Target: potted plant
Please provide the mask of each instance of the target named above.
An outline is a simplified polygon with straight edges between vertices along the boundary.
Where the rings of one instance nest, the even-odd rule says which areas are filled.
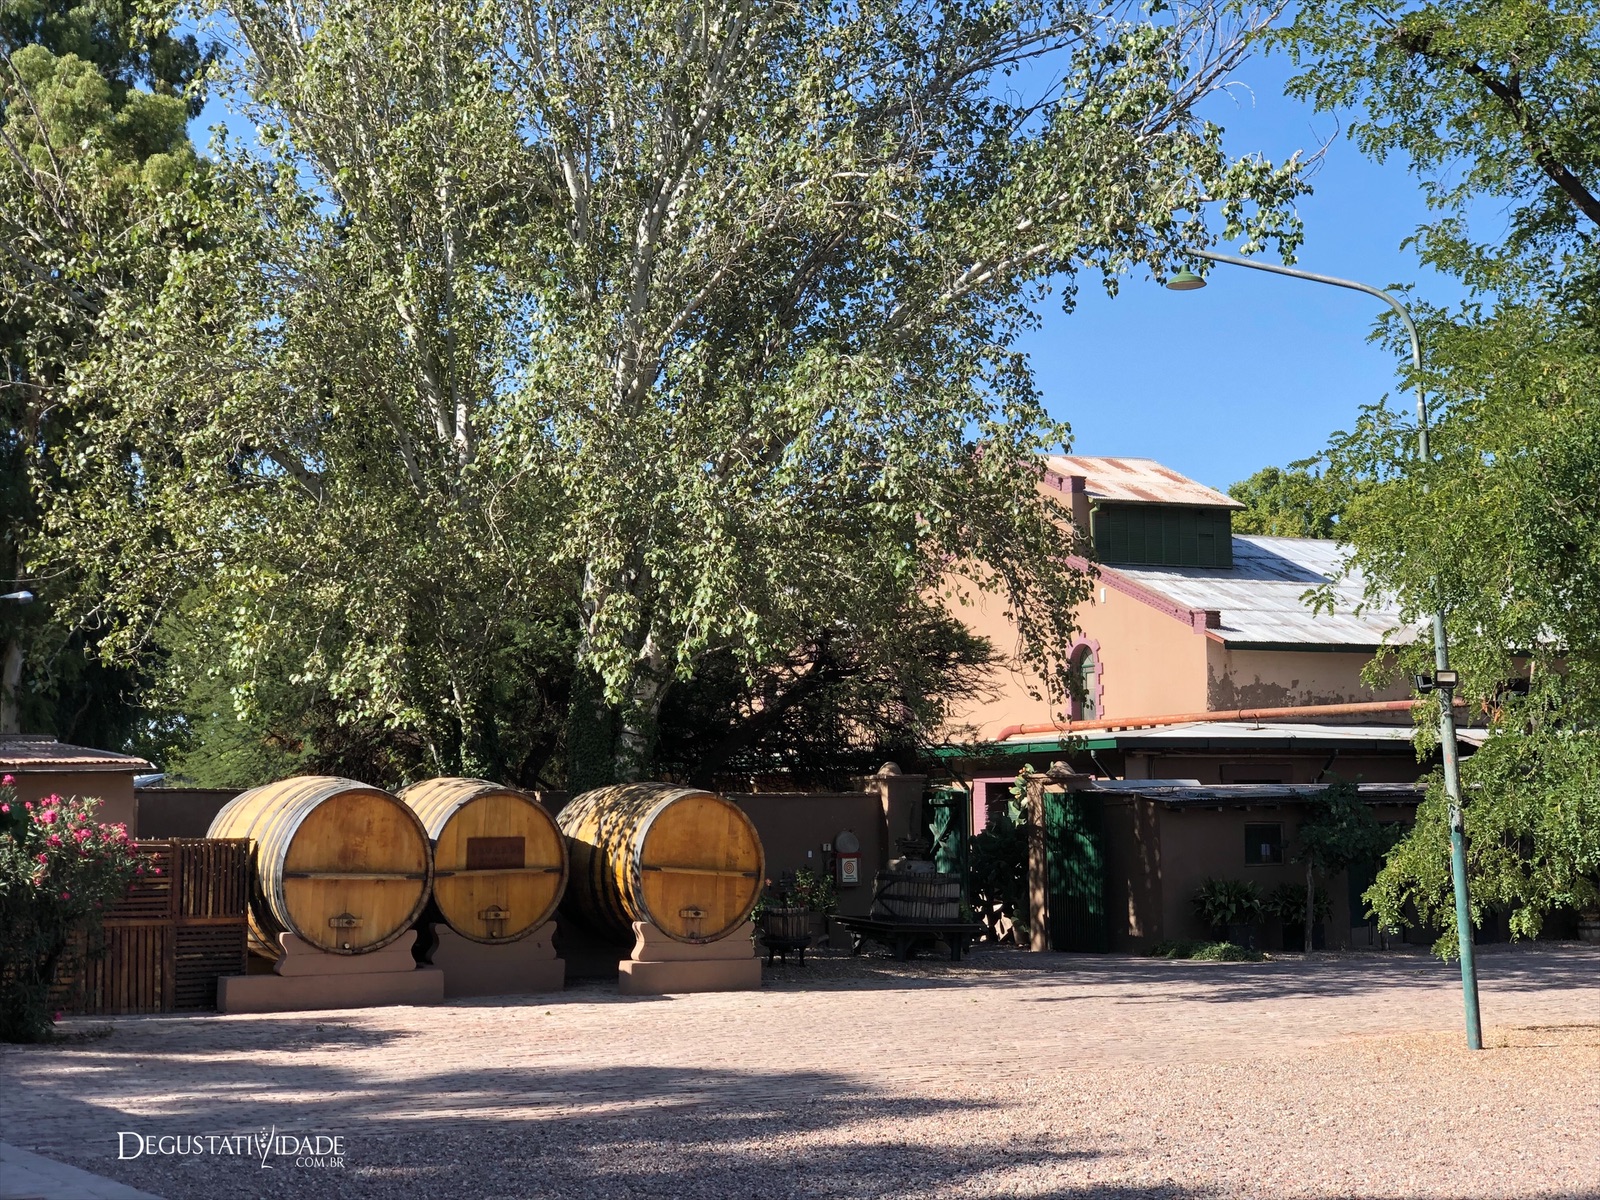
[[[775,887],[767,880],[768,889],[759,899],[756,908],[759,943],[767,949],[769,965],[775,956],[787,958],[790,953],[797,953],[803,966],[805,950],[812,942],[807,910],[795,896],[792,876],[781,876]]]
[[[789,892],[791,902],[807,910],[809,930],[814,943],[820,945],[826,941],[828,917],[837,910],[837,892],[833,876],[826,871],[815,872],[807,868],[801,868],[795,872]]]
[[[1212,933],[1214,939],[1253,949],[1256,925],[1262,913],[1262,897],[1258,886],[1247,881],[1207,878],[1196,892],[1193,902],[1195,909]]]
[[[1305,950],[1305,931],[1306,889],[1304,884],[1283,881],[1268,893],[1263,903],[1264,915],[1277,918],[1281,924],[1282,949],[1297,952]],[[1325,889],[1319,889],[1314,900],[1313,949],[1323,949],[1325,945],[1325,924],[1331,915],[1331,898]]]

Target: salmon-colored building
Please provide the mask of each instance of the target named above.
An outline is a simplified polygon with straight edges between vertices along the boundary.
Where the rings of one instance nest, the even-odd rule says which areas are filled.
[[[1234,534],[1231,520],[1240,503],[1147,458],[1056,456],[1049,459],[1042,485],[1056,492],[1094,548],[1092,596],[1077,612],[1072,644],[1051,649],[1070,666],[1071,690],[1054,694],[1021,652],[1021,636],[1001,597],[978,595],[960,617],[1007,656],[985,692],[951,716],[948,762],[973,788],[974,830],[983,828],[985,802],[1007,793],[1019,767],[1066,760],[1076,770],[1141,792],[1103,803],[1110,948],[1132,948],[1152,940],[1203,934],[1197,920],[1188,919],[1189,893],[1204,876],[1255,878],[1269,884],[1293,877],[1292,855],[1304,786],[1338,777],[1375,785],[1412,784],[1426,768],[1413,751],[1409,680],[1371,689],[1361,675],[1383,646],[1414,637],[1392,606],[1366,597],[1364,580],[1341,572],[1342,551],[1334,541]],[[1340,880],[1330,930],[1360,932],[1359,890]],[[1388,821],[1417,799],[1414,789],[1373,788]],[[1261,862],[1260,841],[1270,833],[1279,849]],[[1461,740],[1469,748],[1481,735],[1464,729]],[[1136,878],[1117,864],[1140,864]]]

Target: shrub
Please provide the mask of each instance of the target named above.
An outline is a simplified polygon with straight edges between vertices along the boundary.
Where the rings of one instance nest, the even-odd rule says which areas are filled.
[[[1229,942],[1202,942],[1184,939],[1160,942],[1149,951],[1151,957],[1205,961],[1240,962],[1258,962],[1264,960],[1264,954]]]
[[[63,969],[70,970],[82,946],[92,945],[105,907],[124,896],[136,875],[145,871],[123,825],[102,825],[93,820],[98,800],[52,796],[38,802],[19,802],[10,775],[0,781],[0,1041],[33,1042],[48,1039],[53,1023],[50,1000],[52,986]]]
[[[837,908],[837,896],[834,879],[829,872],[814,872],[807,868],[800,868],[795,872],[790,890],[790,896],[793,902],[813,913],[824,914],[833,913]]]
[[[1028,892],[1028,834],[1022,806],[1025,790],[1019,774],[1019,782],[1013,789],[1014,802],[992,803],[988,806],[986,828],[969,842],[969,886],[974,908],[983,913],[1008,919],[1016,928],[1019,944],[1026,944],[1030,916]],[[1023,775],[1032,770],[1025,766]]]
[[[1306,905],[1306,887],[1303,883],[1284,882],[1279,884],[1268,893],[1263,905],[1263,910],[1266,915],[1278,918],[1285,926],[1303,923]],[[1331,898],[1326,889],[1318,889],[1315,898],[1314,920],[1327,921],[1331,915]]]
[[[1259,888],[1253,883],[1236,880],[1220,880],[1207,878],[1197,890],[1193,899],[1195,909],[1207,926],[1216,929],[1232,924],[1244,924],[1258,919],[1262,912],[1262,898]]]

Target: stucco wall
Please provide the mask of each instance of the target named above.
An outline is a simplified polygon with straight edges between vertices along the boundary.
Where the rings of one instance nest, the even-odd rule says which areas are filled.
[[[105,824],[125,824],[132,835],[138,835],[132,771],[106,771],[84,772],[9,769],[8,773],[13,773],[19,799],[23,801],[37,801],[52,794],[68,797],[94,797],[103,801],[95,818]]]
[[[1397,680],[1381,691],[1374,692],[1363,684],[1359,675],[1373,656],[1367,651],[1293,651],[1232,648],[1207,638],[1206,707],[1214,710],[1247,707],[1272,707],[1408,698],[1409,684]]]
[[[1207,877],[1244,880],[1256,884],[1264,894],[1281,882],[1305,883],[1304,865],[1290,861],[1268,865],[1247,865],[1244,852],[1244,828],[1246,824],[1281,823],[1286,860],[1292,857],[1302,815],[1296,805],[1221,809],[1175,809],[1154,805],[1159,831],[1161,887],[1159,939],[1204,938],[1210,935],[1192,906],[1193,895]],[[1324,925],[1329,949],[1349,945],[1351,925],[1363,923],[1359,913],[1352,919],[1347,875],[1343,872],[1318,884],[1327,887],[1331,903],[1331,915]],[[1378,805],[1373,808],[1380,821],[1411,821],[1415,814],[1410,805]]]
[[[945,729],[951,739],[990,738],[1003,726],[1019,723],[1044,723],[1059,716],[1059,706],[1053,708],[1045,698],[1044,679],[1024,660],[1021,636],[1016,625],[1006,613],[1007,604],[1003,596],[978,591],[969,584],[956,578],[949,584],[971,603],[946,602],[946,609],[972,632],[988,640],[1002,660],[992,669],[981,687],[970,693],[965,702],[954,704]]]
[[[855,834],[861,844],[861,884],[839,889],[839,912],[843,915],[866,915],[870,905],[873,879],[883,852],[883,804],[877,793],[809,794],[730,794],[755,825],[766,856],[766,875],[773,879],[803,867],[819,872],[833,870],[833,856],[821,847],[833,844],[839,832],[847,830]]]
[[[1207,638],[1185,623],[1101,581],[1096,583],[1091,603],[1081,607],[1076,617],[1085,637],[1099,643],[1102,691],[1102,717],[1126,717],[1188,712],[1205,709]]]
[[[1146,950],[1159,940],[1163,882],[1159,832],[1152,802],[1142,797],[1107,797],[1103,801],[1102,826],[1105,866],[1105,897],[1109,948],[1112,952],[1135,953]]]
[[[1081,640],[1096,642],[1101,672],[1100,716],[1108,717],[1138,716],[1204,710],[1207,697],[1207,638],[1188,625],[1103,582],[1096,583],[1090,602],[1081,605],[1076,614]],[[1014,724],[1040,724],[1062,718],[1064,700],[1052,705],[1044,699],[1044,680],[1023,661],[1020,635],[1000,596],[970,593],[971,605],[948,604],[948,609],[973,632],[988,639],[1004,659],[981,689],[953,710],[947,728],[954,737],[966,725],[974,728],[979,739],[993,737],[1001,728]],[[1072,646],[1056,648],[1064,661],[1071,652]]]
[[[224,805],[240,793],[239,789],[140,788],[135,791],[138,809],[139,836],[146,838],[206,838],[212,820]]]

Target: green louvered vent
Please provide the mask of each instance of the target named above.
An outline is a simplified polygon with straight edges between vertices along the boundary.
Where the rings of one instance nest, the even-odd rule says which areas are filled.
[[[1104,503],[1094,507],[1091,524],[1093,540],[1100,561],[1112,564],[1232,568],[1231,513],[1228,509],[1156,505]]]

